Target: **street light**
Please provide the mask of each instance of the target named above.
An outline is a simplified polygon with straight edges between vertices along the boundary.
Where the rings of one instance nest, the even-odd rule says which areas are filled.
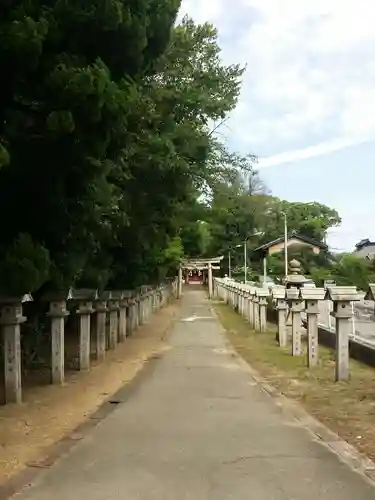
[[[283,215],[284,219],[284,257],[285,275],[285,279],[288,275],[288,230],[287,219],[287,215],[286,211],[282,211],[281,214]]]
[[[250,237],[255,236],[264,235],[264,233],[262,232],[257,231],[246,237],[243,244],[238,244],[231,248],[241,248],[243,245],[244,253],[244,282],[246,285],[247,281],[247,242]],[[230,278],[231,276],[231,258],[230,249],[228,253],[228,258],[229,262],[228,263],[228,274]]]

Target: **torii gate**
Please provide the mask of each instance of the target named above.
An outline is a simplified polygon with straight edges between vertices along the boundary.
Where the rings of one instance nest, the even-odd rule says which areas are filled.
[[[183,275],[185,271],[186,283],[196,283],[203,284],[206,278],[208,282],[209,296],[211,298],[213,294],[213,280],[212,269],[220,269],[220,264],[224,257],[225,256],[220,257],[203,259],[189,259],[181,262],[178,275],[178,297],[181,298],[182,292]]]

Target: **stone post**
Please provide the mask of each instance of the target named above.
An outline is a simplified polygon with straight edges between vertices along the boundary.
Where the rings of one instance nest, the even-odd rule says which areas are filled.
[[[65,354],[64,343],[65,345],[65,319],[69,314],[66,307],[66,301],[72,299],[73,295],[71,289],[67,292],[59,292],[45,296],[43,299],[49,302],[49,311],[46,315],[51,318],[51,380],[52,384],[61,385],[64,383],[65,372],[64,368]]]
[[[255,292],[255,288],[251,287],[249,289],[249,299],[248,303],[249,313],[249,321],[251,328],[254,328],[255,321],[254,312],[254,303],[253,301]]]
[[[149,307],[150,310],[149,311],[150,317],[155,311],[155,289],[153,289],[150,291],[149,302],[150,306]],[[174,297],[173,290],[173,283],[172,286],[172,297]]]
[[[121,342],[125,339],[126,335],[126,309],[127,303],[124,291],[112,291],[111,300],[117,302],[117,327],[115,339],[116,339],[116,343]]]
[[[229,283],[226,281],[225,280],[224,287],[224,291],[223,293],[224,301],[228,306],[230,303],[230,290]]]
[[[143,319],[144,323],[147,323],[148,320],[150,315],[150,310],[149,312],[150,304],[150,293],[151,292],[147,291],[144,296],[144,310]]]
[[[159,285],[156,290],[156,309],[159,310],[161,306],[161,289]]]
[[[148,293],[147,304],[148,304],[147,311],[147,321],[149,320],[152,314],[153,310],[153,291],[151,288]],[[170,296],[172,299],[173,295],[171,286],[170,285]]]
[[[240,293],[240,285],[236,284],[235,286],[234,303],[234,308],[236,312],[239,312]]]
[[[276,301],[276,309],[278,313],[277,332],[277,339],[280,347],[285,348],[287,345],[287,341],[288,337],[287,335],[286,316],[288,308],[286,298],[286,291],[284,287],[275,287],[272,291],[272,296]]]
[[[333,301],[334,307],[332,315],[336,320],[336,356],[335,379],[337,381],[349,380],[349,337],[351,329],[351,322],[352,314],[351,303],[360,300],[355,286],[332,286],[326,292],[326,297]]]
[[[212,269],[212,265],[210,261],[208,264],[208,295],[210,299],[212,299],[213,293]]]
[[[247,306],[248,302],[247,298],[248,296],[248,287],[245,285],[242,289],[242,296],[241,313],[244,319],[248,319],[248,310]]]
[[[301,264],[295,259],[289,263],[289,274],[286,276],[285,281],[287,289],[287,297],[290,309],[290,313],[292,326],[292,352],[293,356],[298,356],[302,354],[301,330],[302,326],[301,316],[303,304],[303,302],[298,291],[305,285],[306,279],[301,273]]]
[[[244,318],[248,323],[249,321],[249,298],[250,296],[248,287],[247,286],[244,292],[243,303],[243,314]]]
[[[260,329],[260,313],[259,302],[259,298],[257,295],[257,290],[253,296],[253,300],[254,320],[254,327],[255,331],[259,331]]]
[[[73,291],[73,299],[78,302],[78,308],[76,311],[80,318],[79,325],[79,370],[88,370],[90,367],[90,359],[91,349],[90,334],[91,330],[90,325],[91,314],[95,311],[92,306],[94,301],[97,299],[98,295],[97,290],[85,289],[78,289]]]
[[[183,279],[182,272],[182,268],[183,267],[179,266],[178,273],[178,282],[177,286],[178,290],[177,293],[177,297],[178,299],[182,297],[182,283]]]
[[[135,329],[135,313],[136,305],[135,298],[131,296],[128,300],[128,308],[127,329],[127,336],[131,336]]]
[[[257,289],[256,294],[259,300],[259,328],[260,332],[265,332],[267,329],[267,309],[268,303],[267,298],[269,295],[269,290],[264,288],[265,289]]]
[[[5,403],[21,403],[22,399],[21,360],[20,325],[27,320],[23,315],[22,310],[22,303],[32,301],[31,295],[24,295],[24,296],[12,298],[0,298],[1,307],[0,324],[2,328],[4,347],[4,365],[5,387]]]
[[[319,347],[318,336],[318,323],[319,305],[319,301],[324,300],[326,292],[324,288],[301,288],[300,294],[306,305],[307,323],[308,351],[307,361],[309,367],[313,367],[317,365],[319,359],[319,355],[318,351]]]
[[[94,309],[96,313],[96,360],[100,361],[104,360],[105,356],[106,348],[106,316],[108,309],[106,300],[102,297],[98,297],[94,302]]]
[[[228,305],[231,307],[233,307],[233,287],[231,282],[229,285],[228,283]]]
[[[115,349],[118,341],[118,333],[119,327],[118,320],[118,316],[120,308],[119,303],[118,293],[112,291],[109,299],[108,299],[109,323],[109,349]]]
[[[235,283],[232,283],[231,288],[231,306],[235,311],[235,294],[236,292]]]
[[[131,303],[131,290],[127,290],[123,292],[123,296],[119,304],[120,308],[119,315],[119,335],[120,341],[124,340],[130,333],[130,329],[129,324],[130,323],[129,316],[130,309]]]
[[[301,315],[302,311],[302,301],[299,293],[299,289],[295,287],[286,290],[288,303],[289,303],[292,325],[292,356],[298,356],[302,355],[302,333],[301,329],[302,325]]]
[[[158,304],[159,289],[157,286],[153,291],[153,312],[155,312],[157,311],[159,307]],[[175,299],[175,296],[174,297]]]
[[[138,299],[138,326],[142,326],[144,324],[145,314],[145,298],[144,294],[140,293],[139,292]]]
[[[236,285],[234,282],[231,286],[231,305],[234,311],[236,308],[236,294],[237,288],[236,290]]]
[[[242,317],[243,313],[243,300],[244,296],[243,285],[240,285],[239,289],[238,290],[238,312]]]
[[[136,294],[135,298],[134,315],[134,328],[136,331],[139,327],[140,325],[140,306],[141,298],[139,294]],[[164,304],[164,288],[163,290],[163,306]]]

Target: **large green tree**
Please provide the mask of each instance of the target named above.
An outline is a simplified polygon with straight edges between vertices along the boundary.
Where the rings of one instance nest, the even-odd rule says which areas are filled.
[[[182,256],[184,235],[192,219],[191,208],[202,193],[220,178],[228,175],[228,169],[222,160],[227,151],[216,139],[210,127],[212,122],[223,120],[236,104],[243,70],[238,65],[226,66],[221,62],[216,30],[209,24],[197,25],[186,17],[180,25],[174,26],[180,0],[110,0],[78,1],[66,0],[31,2],[24,0],[0,9],[0,60],[3,76],[0,100],[0,209],[5,215],[0,240],[0,267],[2,294],[38,290],[42,285],[57,287],[75,284],[89,286],[130,286],[161,278]],[[208,240],[199,224],[196,228],[199,241]],[[199,243],[201,251],[208,243]]]
[[[2,90],[0,94],[0,212],[4,214],[0,239],[0,268],[2,292],[16,292],[36,289],[49,280],[58,286],[75,283],[100,253],[102,243],[116,238],[116,230],[129,222],[129,214],[125,211],[123,183],[132,174],[124,152],[127,148],[132,118],[131,111],[139,101],[139,84],[149,75],[155,74],[156,61],[167,48],[180,0],[141,0],[130,2],[123,0],[102,0],[84,1],[63,0],[31,2],[23,0],[0,9],[0,63],[2,70]],[[106,280],[108,276],[99,273],[98,281]]]
[[[123,211],[129,214],[129,224],[122,227],[116,244],[111,251],[114,261],[115,274],[111,284],[116,287],[120,281],[134,283],[159,276],[162,270],[163,250],[171,237],[181,235],[187,253],[192,254],[201,249],[202,228],[197,225],[199,208],[196,199],[221,176],[226,175],[228,169],[220,160],[226,151],[211,132],[210,123],[215,120],[222,119],[236,106],[243,71],[238,65],[226,66],[221,62],[216,30],[210,24],[196,25],[187,17],[174,30],[168,48],[158,63],[156,73],[147,77],[140,89],[138,101],[131,111],[131,126],[125,154],[126,162],[130,169],[130,177],[121,179],[122,189],[126,194]],[[195,250],[191,247],[194,239]]]

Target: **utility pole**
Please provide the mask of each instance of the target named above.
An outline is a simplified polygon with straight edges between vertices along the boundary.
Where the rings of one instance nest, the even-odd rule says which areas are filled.
[[[284,247],[285,267],[285,277],[289,276],[288,275],[288,231],[287,220],[287,216],[286,212],[283,212],[284,218]]]
[[[228,251],[228,277],[231,278],[231,253],[232,252]]]
[[[246,285],[247,281],[247,237],[244,242],[244,282]]]

